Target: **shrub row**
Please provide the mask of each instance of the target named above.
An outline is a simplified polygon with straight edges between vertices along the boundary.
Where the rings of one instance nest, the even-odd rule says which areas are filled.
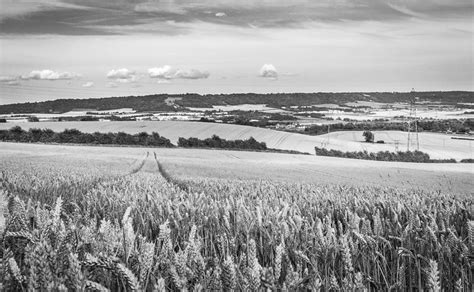
[[[456,163],[456,159],[444,159],[440,160],[430,159],[430,155],[421,151],[403,151],[395,152],[385,151],[373,152],[361,151],[345,152],[333,149],[329,150],[324,148],[315,147],[316,155],[321,156],[326,156],[347,158],[368,160],[385,161],[411,162],[424,163],[429,163],[433,162],[440,163]]]
[[[93,133],[84,133],[76,129],[67,129],[61,132],[55,132],[50,129],[41,129],[33,128],[26,131],[19,127],[18,125],[8,130],[0,130],[0,141],[31,142],[56,143],[94,144],[136,145],[148,146],[167,147],[174,147],[170,140],[153,131],[151,135],[145,132],[143,132],[136,134],[128,134],[123,132],[111,133],[101,133],[97,132]]]
[[[246,140],[226,140],[221,138],[214,134],[211,138],[204,139],[204,140],[192,137],[187,139],[180,137],[178,140],[178,146],[188,148],[211,148],[234,149],[260,150],[268,150],[266,143],[257,141],[252,137]]]

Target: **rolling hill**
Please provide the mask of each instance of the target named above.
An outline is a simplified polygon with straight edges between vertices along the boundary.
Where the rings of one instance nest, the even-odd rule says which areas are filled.
[[[0,114],[21,113],[37,113],[66,112],[76,108],[86,108],[98,110],[104,110],[120,108],[132,108],[140,112],[149,111],[174,111],[174,108],[165,100],[175,99],[174,104],[185,108],[193,107],[202,108],[211,107],[215,105],[264,104],[276,108],[305,105],[332,103],[340,104],[357,101],[365,101],[389,103],[410,101],[413,96],[412,92],[341,92],[337,93],[325,92],[315,93],[274,93],[262,94],[252,93],[230,94],[209,94],[205,95],[195,94],[180,94],[176,95],[164,94],[159,94],[140,96],[131,96],[77,99],[60,99],[41,102],[34,102],[10,104],[0,104]],[[462,91],[445,91],[443,92],[417,92],[420,101],[440,102],[446,104],[454,104],[472,101],[474,92]]]
[[[128,133],[150,132],[154,131],[167,138],[175,145],[179,137],[190,138],[188,137],[206,138],[217,135],[225,139],[246,139],[253,136],[258,142],[265,142],[269,148],[288,150],[294,150],[313,154],[315,146],[344,151],[359,151],[366,150],[370,152],[377,151],[395,151],[395,141],[399,140],[399,151],[406,151],[407,133],[398,131],[374,131],[376,140],[384,140],[387,144],[372,144],[364,143],[361,131],[334,132],[326,135],[314,136],[279,131],[268,129],[228,124],[193,122],[167,121],[145,121],[141,122],[129,121],[121,122],[51,122],[29,123],[6,123],[0,124],[0,129],[8,129],[16,125],[20,126],[25,129],[34,128],[48,128],[58,132],[67,129],[77,129],[83,132],[117,132],[122,131]],[[444,159],[453,158],[458,160],[468,158],[473,158],[473,141],[451,139],[450,135],[434,133],[419,133],[420,151],[428,153],[434,159]],[[410,149],[415,149],[413,145]]]

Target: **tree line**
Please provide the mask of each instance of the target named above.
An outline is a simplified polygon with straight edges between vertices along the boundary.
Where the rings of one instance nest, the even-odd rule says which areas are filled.
[[[321,156],[325,156],[347,158],[368,160],[383,161],[413,162],[420,163],[456,163],[456,159],[444,159],[440,160],[436,159],[431,159],[428,153],[420,151],[401,151],[397,152],[383,151],[376,152],[358,151],[352,151],[345,152],[337,150],[331,149],[330,150],[323,148],[315,147],[315,151],[316,155]]]
[[[35,143],[61,143],[84,144],[113,145],[147,146],[154,147],[176,147],[171,141],[155,132],[150,134],[143,132],[135,134],[129,134],[124,132],[108,133],[102,133],[98,132],[90,133],[85,133],[75,129],[66,129],[61,132],[56,132],[50,129],[31,128],[25,132],[19,125],[7,130],[0,130],[0,141],[5,141]],[[211,148],[230,149],[253,150],[269,150],[264,142],[258,142],[252,137],[245,140],[229,140],[223,139],[216,135],[211,136],[213,137],[207,139],[189,138],[188,139],[180,137],[178,140],[178,146],[188,148]]]
[[[93,144],[114,145],[134,145],[160,147],[174,147],[170,140],[154,132],[150,134],[143,132],[136,134],[129,134],[124,132],[108,133],[102,133],[98,132],[90,133],[84,133],[76,129],[66,129],[61,132],[55,132],[50,129],[44,129],[32,128],[27,131],[18,126],[16,126],[8,130],[0,130],[0,141],[30,142],[55,143]]]
[[[186,148],[210,148],[233,149],[259,150],[268,150],[266,143],[256,141],[252,136],[248,139],[244,140],[229,140],[223,139],[216,135],[214,135],[210,138],[200,139],[192,137],[187,139],[180,137],[178,140],[178,146]]]

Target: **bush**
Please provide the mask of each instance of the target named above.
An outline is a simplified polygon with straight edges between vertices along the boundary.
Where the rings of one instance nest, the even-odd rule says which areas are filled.
[[[363,134],[364,138],[365,136],[365,141],[368,142],[373,143],[374,141],[374,134],[370,131],[364,131]]]

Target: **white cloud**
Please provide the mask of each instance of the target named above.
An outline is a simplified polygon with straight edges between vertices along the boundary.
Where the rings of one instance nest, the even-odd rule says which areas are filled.
[[[208,72],[195,69],[175,69],[168,65],[161,67],[157,67],[148,69],[148,73],[150,78],[155,78],[168,80],[173,79],[204,79],[208,78],[210,74]]]
[[[76,78],[78,78],[82,75],[70,72],[62,72],[46,69],[44,70],[35,70],[31,71],[28,75],[22,75],[21,78],[27,80],[51,80],[49,81],[56,80],[68,80]]]
[[[94,86],[94,82],[87,82],[83,84],[82,87],[84,87],[89,88]]]
[[[106,85],[108,86],[106,87],[113,88],[119,87],[117,86],[119,85],[114,82],[110,82]]]
[[[175,78],[188,79],[204,79],[208,78],[210,74],[208,72],[196,70],[197,69],[184,70],[178,69],[175,74]]]
[[[18,80],[18,77],[17,76],[7,75],[0,75],[0,82],[8,82]]]
[[[217,17],[224,17],[228,15],[224,12],[219,12],[214,15]]]
[[[166,65],[162,67],[157,67],[148,69],[148,73],[150,78],[168,79],[172,79],[174,75],[174,70],[168,65]]]
[[[137,81],[137,76],[135,71],[130,70],[126,68],[123,68],[119,69],[113,69],[108,72],[106,76],[108,78],[120,83],[132,83]]]
[[[8,75],[0,75],[0,82],[1,84],[12,85],[19,85],[19,78],[18,76]]]
[[[260,72],[260,77],[275,79],[278,78],[278,73],[274,65],[270,64],[265,64],[261,67]]]

